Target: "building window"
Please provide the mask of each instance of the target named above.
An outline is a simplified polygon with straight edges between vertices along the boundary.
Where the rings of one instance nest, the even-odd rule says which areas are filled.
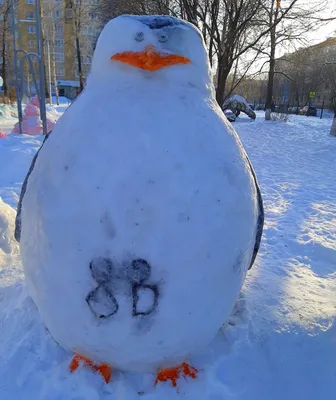
[[[35,18],[35,13],[30,11],[26,13],[26,19],[29,20],[34,20]]]
[[[36,27],[33,25],[29,25],[28,28],[28,33],[33,34],[37,33],[36,32]]]
[[[64,54],[62,53],[56,53],[54,54],[55,60],[55,62],[64,62]]]
[[[58,33],[63,33],[63,26],[61,25],[56,25],[55,28],[55,32]]]
[[[55,41],[51,40],[48,40],[48,43],[49,47],[64,47],[64,40],[62,39],[56,39]]]
[[[28,47],[31,48],[35,48],[36,46],[36,41],[34,40],[28,40]]]
[[[85,78],[86,78],[89,72],[90,68],[86,68],[82,67],[82,77]],[[79,73],[78,68],[76,68],[75,73],[75,77],[78,78],[79,78]]]
[[[26,0],[26,3],[29,4],[35,4],[35,0]]]
[[[90,65],[92,62],[92,56],[83,55],[85,56],[81,56],[81,62],[82,66],[85,65]],[[77,65],[78,63],[77,57],[76,56],[75,61]]]
[[[4,0],[0,0],[0,5],[3,5],[4,4]]]
[[[72,8],[66,8],[65,13],[65,19],[72,19],[73,17],[73,12]]]
[[[64,40],[62,39],[56,39],[55,42],[55,46],[58,47],[64,47]]]
[[[63,14],[62,10],[55,10],[54,13],[54,17],[58,18],[62,18]]]
[[[56,72],[57,77],[64,77],[64,68],[58,68],[57,67]]]
[[[329,83],[325,83],[325,89],[329,89],[330,85]]]

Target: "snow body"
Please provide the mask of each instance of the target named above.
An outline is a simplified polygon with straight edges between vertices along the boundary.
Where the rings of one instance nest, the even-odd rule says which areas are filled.
[[[190,25],[171,18],[176,24],[154,30],[145,24],[146,18],[123,16],[112,21],[105,28],[99,39],[93,61],[92,72],[84,91],[58,121],[37,157],[23,197],[21,215],[22,227],[20,244],[28,290],[49,330],[57,342],[65,348],[97,361],[104,361],[119,369],[151,372],[158,368],[177,364],[212,340],[231,312],[251,262],[258,228],[257,223],[259,211],[256,183],[244,151],[234,130],[226,120],[214,98],[205,48],[198,32]],[[165,30],[171,40],[171,51],[190,58],[191,64],[165,68],[154,73],[111,61],[111,55],[122,50],[134,51],[150,43],[168,52],[167,45],[157,42],[157,31]],[[131,262],[138,259],[146,260],[150,269],[145,279],[129,275]],[[140,30],[145,31],[145,43],[134,43],[133,34]],[[101,318],[90,306],[92,292],[97,296],[95,305],[106,318]],[[93,269],[94,260],[105,260],[110,267]],[[134,292],[135,279],[145,291]],[[110,39],[118,36],[119,42]],[[112,293],[115,302],[111,305]]]
[[[239,95],[233,95],[228,99],[224,102],[224,106],[223,107],[224,111],[228,109],[229,109],[236,113],[238,112],[237,117],[239,113],[239,112],[243,112],[251,118],[254,119],[256,118],[256,115],[248,103],[245,98]]]

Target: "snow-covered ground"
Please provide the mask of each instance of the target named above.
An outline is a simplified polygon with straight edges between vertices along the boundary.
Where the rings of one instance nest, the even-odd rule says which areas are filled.
[[[198,381],[179,381],[179,394],[167,383],[153,387],[154,376],[116,372],[107,386],[99,375],[83,368],[70,375],[67,367],[72,356],[55,343],[41,321],[32,300],[26,295],[18,247],[13,238],[13,223],[21,185],[32,158],[42,142],[42,137],[10,136],[0,140],[0,261],[0,400],[130,400],[141,398],[148,400],[186,399],[191,400],[318,400],[333,400],[336,396],[336,138],[330,136],[331,117],[323,119],[301,116],[291,116],[288,123],[264,121],[261,112],[256,112],[258,118],[254,121],[240,116],[234,124],[244,144],[256,171],[264,198],[266,215],[265,229],[260,252],[255,265],[248,275],[238,307],[239,313],[223,329],[210,347],[194,357],[193,363],[200,372]],[[17,120],[0,120],[0,127],[8,132]]]

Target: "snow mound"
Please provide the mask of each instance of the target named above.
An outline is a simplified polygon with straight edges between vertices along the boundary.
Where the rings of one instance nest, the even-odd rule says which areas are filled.
[[[11,113],[12,113],[11,109],[8,105],[0,104],[0,118],[7,119],[11,118]]]
[[[3,201],[0,196],[0,288],[1,286],[0,295],[0,308],[3,308],[2,298],[6,298],[3,292],[3,288],[5,288],[13,282],[17,281],[18,277],[23,277],[19,247],[14,237],[14,231],[16,211]],[[0,319],[0,331],[2,330],[3,324]],[[0,354],[4,353],[0,350]],[[2,342],[3,338],[0,339]]]
[[[71,100],[66,97],[62,96],[60,96],[59,95],[58,100],[59,105],[64,105],[68,106],[71,102]],[[57,103],[57,101],[56,96],[53,96],[52,100],[54,105],[58,104]]]
[[[229,109],[233,111],[238,116],[240,112],[243,112],[251,118],[254,119],[256,118],[256,115],[246,100],[246,99],[239,95],[233,95],[228,99],[224,102],[223,109],[224,110]]]
[[[15,218],[16,213],[15,210],[5,203],[4,203],[0,197],[0,259],[5,254],[11,254],[17,251],[18,247],[14,238],[14,234]]]
[[[55,113],[57,112],[56,108],[52,105],[48,104],[46,104],[46,109],[47,113]]]
[[[0,399],[27,400],[33,399],[40,400],[133,400],[137,399],[150,400],[224,400],[223,393],[229,394],[234,391],[232,380],[232,369],[229,362],[235,362],[236,355],[241,347],[246,346],[249,336],[250,321],[245,319],[248,314],[243,305],[244,301],[238,303],[235,311],[239,311],[243,317],[234,316],[234,326],[232,321],[220,332],[210,346],[195,357],[193,361],[199,370],[198,380],[178,379],[178,391],[168,383],[161,383],[154,387],[155,374],[126,373],[114,370],[111,381],[107,386],[99,374],[87,368],[81,368],[73,373],[69,373],[69,363],[72,357],[72,353],[67,352],[56,343],[42,322],[34,303],[28,295],[22,279],[0,290],[0,352],[1,356],[0,373],[2,384],[0,390]],[[235,369],[240,367],[235,365]]]

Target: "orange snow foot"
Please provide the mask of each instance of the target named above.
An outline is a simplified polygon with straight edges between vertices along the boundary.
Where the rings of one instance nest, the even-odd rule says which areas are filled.
[[[169,380],[170,380],[173,386],[176,387],[177,385],[177,381],[182,375],[184,378],[188,376],[192,378],[192,379],[196,379],[197,377],[198,370],[192,366],[186,363],[182,363],[182,364],[176,367],[170,368],[161,369],[158,374],[155,382],[155,386],[158,382],[165,382]]]
[[[89,367],[94,371],[98,371],[103,377],[106,383],[109,383],[112,373],[112,369],[108,364],[104,363],[100,364],[101,365],[96,365],[90,360],[78,354],[76,354],[73,358],[69,366],[70,373],[71,372],[73,372],[78,369],[81,364],[82,364],[87,367]]]

